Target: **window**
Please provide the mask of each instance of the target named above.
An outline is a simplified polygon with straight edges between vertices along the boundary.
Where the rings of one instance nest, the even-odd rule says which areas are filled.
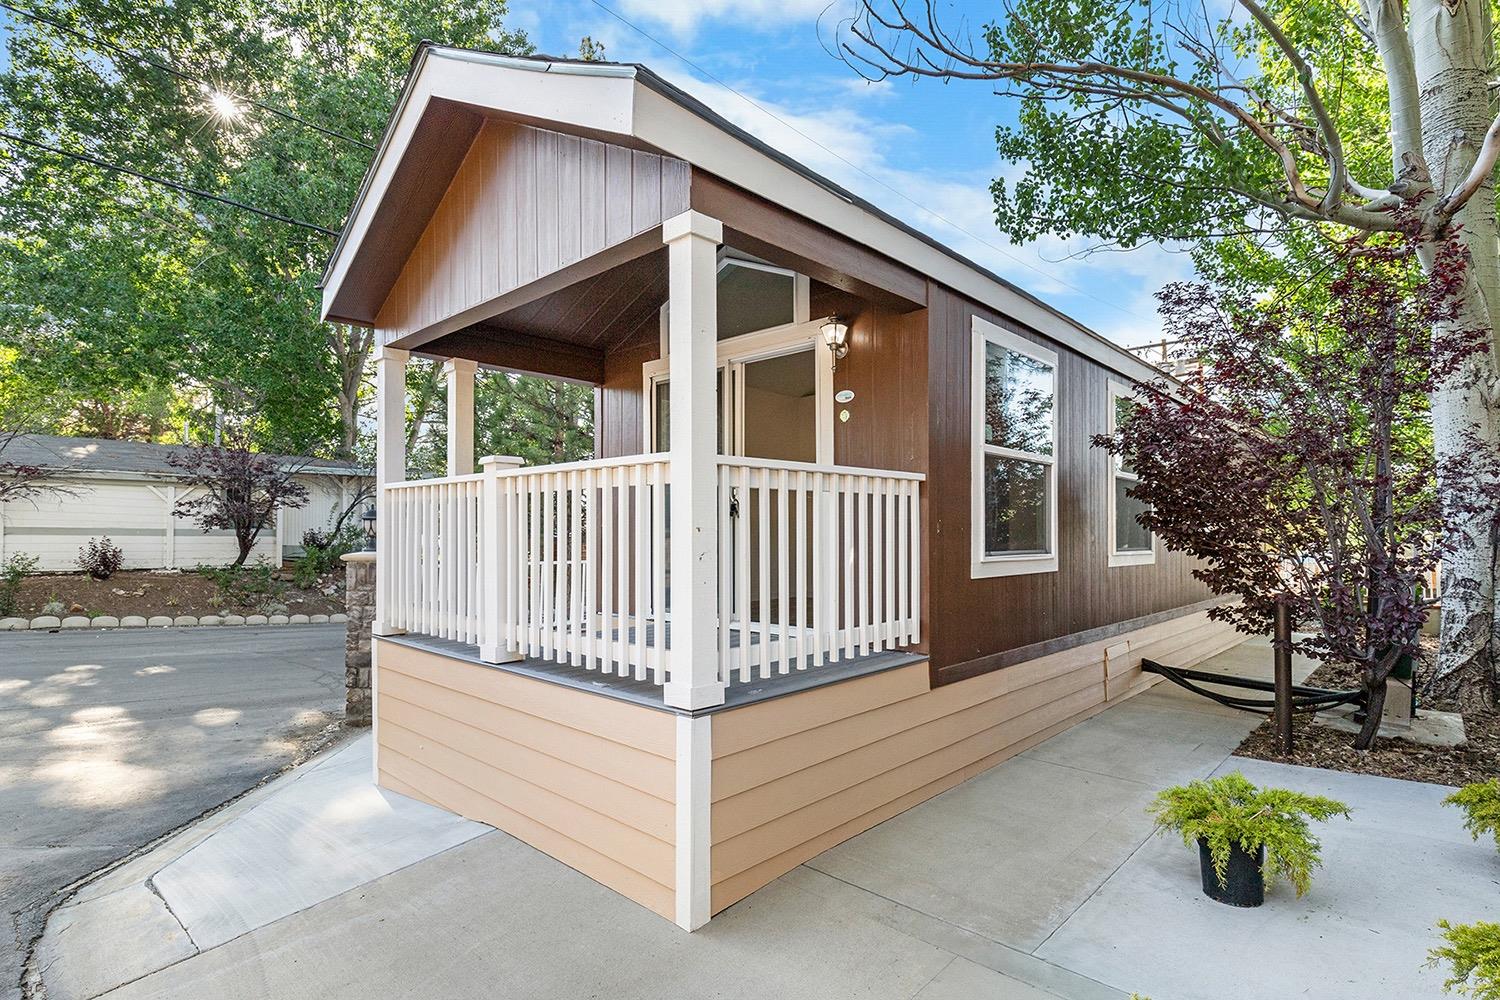
[[[795,322],[796,278],[793,272],[762,263],[726,257],[719,261],[717,280],[717,338],[722,340],[752,332],[789,324]]]
[[[1056,542],[1056,354],[977,317],[973,320],[972,395],[972,578],[1057,571],[1058,565]]]
[[[1108,456],[1109,478],[1107,485],[1109,500],[1110,566],[1122,566],[1148,564],[1155,562],[1154,534],[1140,523],[1139,516],[1148,509],[1143,502],[1128,495],[1140,479],[1124,456]],[[1109,384],[1108,415],[1108,432],[1112,435],[1128,418],[1137,405],[1132,387],[1112,380]]]

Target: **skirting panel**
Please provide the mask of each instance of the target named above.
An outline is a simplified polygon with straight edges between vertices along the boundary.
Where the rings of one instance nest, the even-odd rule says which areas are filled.
[[[380,785],[499,828],[671,920],[674,915],[676,719],[674,715],[380,639],[376,703]]]
[[[719,911],[819,853],[1142,690],[1159,679],[1140,672],[1143,656],[1189,667],[1243,640],[1228,627],[1197,613],[932,689],[925,663],[714,715],[711,831],[713,912]]]

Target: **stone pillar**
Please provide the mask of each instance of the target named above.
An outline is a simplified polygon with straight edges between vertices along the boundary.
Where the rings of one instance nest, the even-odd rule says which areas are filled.
[[[372,724],[372,649],[371,628],[375,615],[376,552],[358,551],[345,554],[341,558],[346,565],[346,696],[345,723],[351,726],[367,726]]]

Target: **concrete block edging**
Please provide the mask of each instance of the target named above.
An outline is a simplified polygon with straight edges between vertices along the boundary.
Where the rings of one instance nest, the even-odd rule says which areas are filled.
[[[111,615],[58,617],[54,616],[38,616],[30,619],[17,616],[0,618],[0,632],[13,631],[73,631],[123,628],[210,627],[228,627],[266,625],[344,624],[348,616],[342,612],[329,615],[233,615],[180,616],[172,617],[161,615],[148,618],[137,615],[115,616]]]

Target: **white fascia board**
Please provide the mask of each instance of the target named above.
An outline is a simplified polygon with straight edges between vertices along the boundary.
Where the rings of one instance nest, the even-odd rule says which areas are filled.
[[[1133,380],[1150,383],[1162,373],[1126,351],[1002,282],[957,259],[740,140],[652,88],[636,84],[635,135],[643,141],[858,242],[971,299],[1033,329],[1065,347]]]
[[[377,212],[427,106],[435,98],[595,131],[630,136],[634,69],[614,66],[557,68],[548,62],[430,46],[421,50],[374,161],[374,166],[358,199],[329,269],[323,290],[321,317],[325,320]]]

